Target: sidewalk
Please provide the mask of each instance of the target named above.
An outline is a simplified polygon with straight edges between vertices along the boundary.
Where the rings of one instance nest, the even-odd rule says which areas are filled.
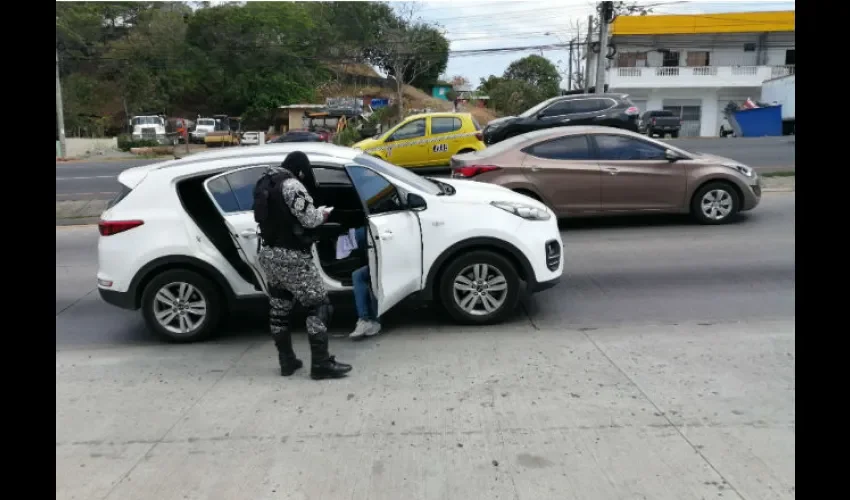
[[[251,338],[185,346],[165,345],[56,351],[56,423],[57,499],[361,499],[365,500],[464,499],[623,499],[684,500],[707,498],[783,499],[795,497],[795,329],[793,321],[563,330],[532,330],[516,326],[481,329],[441,328],[397,331],[364,342],[333,341],[333,352],[356,367],[349,378],[337,381],[310,381],[305,368],[289,379],[277,376],[274,348],[270,340]],[[298,333],[295,348],[306,362],[309,358],[304,336]]]

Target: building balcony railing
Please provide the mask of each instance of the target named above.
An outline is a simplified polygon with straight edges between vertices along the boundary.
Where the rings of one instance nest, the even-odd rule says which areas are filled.
[[[734,66],[674,67],[615,67],[608,70],[608,83],[611,88],[668,88],[691,87],[760,87],[763,81],[796,73],[794,64],[785,66]]]

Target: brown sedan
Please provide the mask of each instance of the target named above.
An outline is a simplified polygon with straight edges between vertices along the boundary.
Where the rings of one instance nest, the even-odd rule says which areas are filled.
[[[692,153],[629,131],[604,127],[571,126],[536,131],[514,137],[477,152],[457,155],[451,161],[453,176],[501,185],[546,203],[560,217],[572,217],[648,213],[691,213],[700,223],[719,224],[729,221],[737,212],[754,209],[761,199],[761,181],[754,170],[731,159],[700,153]]]

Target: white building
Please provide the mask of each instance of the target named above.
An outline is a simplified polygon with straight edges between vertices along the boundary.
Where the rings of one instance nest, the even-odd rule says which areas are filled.
[[[665,109],[673,111],[683,119],[681,136],[717,136],[725,107],[730,101],[739,104],[749,98],[759,101],[762,81],[794,73],[795,63],[795,13],[791,11],[686,15],[619,16],[611,23],[610,52],[614,54],[607,64],[606,80],[610,92],[627,92],[641,111]]]

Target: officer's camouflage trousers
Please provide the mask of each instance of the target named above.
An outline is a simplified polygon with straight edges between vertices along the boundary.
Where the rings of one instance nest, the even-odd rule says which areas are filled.
[[[269,291],[270,311],[270,328],[272,336],[282,355],[291,352],[290,325],[290,316],[295,303],[300,303],[307,313],[306,326],[313,355],[313,362],[321,361],[327,357],[327,328],[332,312],[332,308],[322,279],[314,264],[310,253],[282,248],[262,247],[258,256],[259,263],[265,275]]]

